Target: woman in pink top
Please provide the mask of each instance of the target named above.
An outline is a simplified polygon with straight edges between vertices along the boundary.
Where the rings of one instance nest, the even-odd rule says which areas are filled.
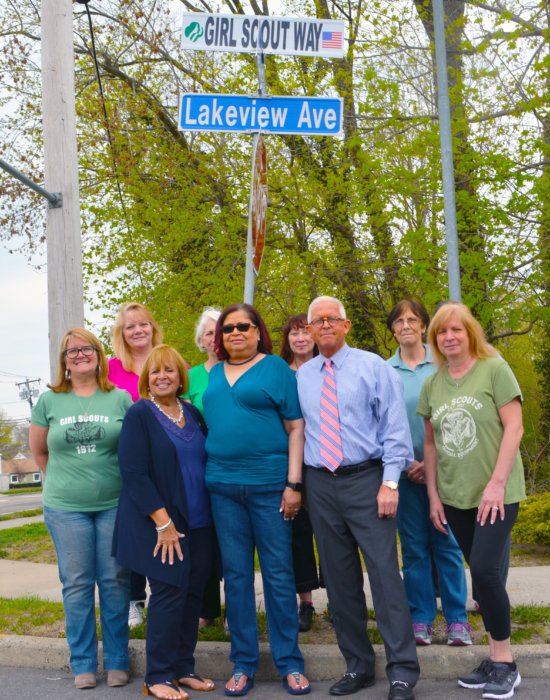
[[[109,360],[109,367],[108,378],[116,386],[127,391],[135,402],[139,399],[138,385],[139,377],[147,356],[154,347],[162,343],[162,331],[148,309],[142,304],[135,302],[128,302],[121,307],[115,321],[112,331],[112,344],[115,356]],[[131,587],[128,623],[131,628],[143,623],[144,618],[143,614],[146,598],[146,577],[131,571]]]

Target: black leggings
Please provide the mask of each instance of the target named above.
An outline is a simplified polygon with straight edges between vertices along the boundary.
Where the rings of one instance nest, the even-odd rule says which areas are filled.
[[[483,527],[476,521],[477,509],[460,509],[444,504],[445,516],[469,566],[485,628],[494,641],[503,641],[511,636],[510,605],[502,574],[502,560],[507,551],[510,533],[517,518],[519,503],[505,504],[505,517],[502,521],[499,514],[493,526],[488,519]]]

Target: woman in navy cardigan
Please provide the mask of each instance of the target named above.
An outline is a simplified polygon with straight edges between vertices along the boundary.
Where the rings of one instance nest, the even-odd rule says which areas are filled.
[[[152,350],[145,363],[139,381],[139,392],[142,399],[133,405],[126,414],[119,440],[119,458],[123,484],[113,542],[113,552],[120,565],[147,576],[151,591],[148,608],[146,642],[147,665],[144,692],[162,700],[188,700],[182,685],[196,690],[214,690],[214,683],[197,675],[194,668],[194,653],[198,632],[198,621],[204,588],[211,566],[213,554],[212,523],[209,498],[204,482],[206,458],[204,447],[206,429],[200,413],[192,406],[177,397],[188,390],[188,374],[181,356],[167,345],[159,345]]]

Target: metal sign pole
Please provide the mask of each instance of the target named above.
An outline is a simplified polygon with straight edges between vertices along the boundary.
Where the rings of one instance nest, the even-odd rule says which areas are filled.
[[[454,301],[461,302],[461,286],[456,211],[451,121],[448,88],[446,51],[445,42],[444,13],[443,0],[432,0],[433,8],[438,99],[439,117],[444,203],[444,214],[447,250],[449,298]]]
[[[253,265],[254,253],[252,224],[253,218],[253,200],[255,163],[256,151],[258,145],[259,135],[258,131],[254,136],[253,147],[251,173],[251,187],[249,209],[247,240],[244,294],[244,302],[252,305],[254,301],[255,279],[255,274]],[[265,72],[265,60],[263,50],[260,50],[256,58],[259,85],[257,94],[261,97],[265,95],[267,91]]]

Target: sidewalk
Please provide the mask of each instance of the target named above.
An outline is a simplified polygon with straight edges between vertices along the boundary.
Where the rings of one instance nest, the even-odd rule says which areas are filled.
[[[0,598],[35,596],[53,601],[61,601],[61,589],[56,566],[0,559]],[[16,666],[32,668],[61,669],[67,666],[68,654],[66,640],[25,636],[4,636],[0,635],[0,666]],[[437,680],[452,679],[479,663],[487,654],[487,647],[479,646],[451,648],[441,644],[418,649],[423,678]],[[512,605],[550,605],[550,566],[511,567],[507,586]],[[303,644],[301,648],[306,661],[306,669],[310,680],[328,680],[338,678],[345,670],[343,659],[336,645],[314,645]],[[232,670],[229,660],[229,644],[221,642],[199,642],[196,654],[198,672],[214,678],[228,677]],[[550,650],[548,645],[520,645],[513,648],[523,677],[550,677]],[[132,670],[135,675],[143,675],[145,668],[145,656],[144,641],[132,640],[130,644]],[[268,644],[261,645],[261,662],[257,680],[275,680],[277,676],[270,658]],[[314,605],[319,613],[326,608],[326,591],[321,589],[313,592]],[[375,647],[377,654],[376,676],[383,678],[385,662],[383,647]],[[261,576],[257,573],[255,584],[258,610],[264,610],[264,603]],[[368,606],[373,607],[368,578],[365,573],[365,591]],[[23,524],[22,520],[10,521],[11,527]],[[2,522],[0,528],[6,525]]]

